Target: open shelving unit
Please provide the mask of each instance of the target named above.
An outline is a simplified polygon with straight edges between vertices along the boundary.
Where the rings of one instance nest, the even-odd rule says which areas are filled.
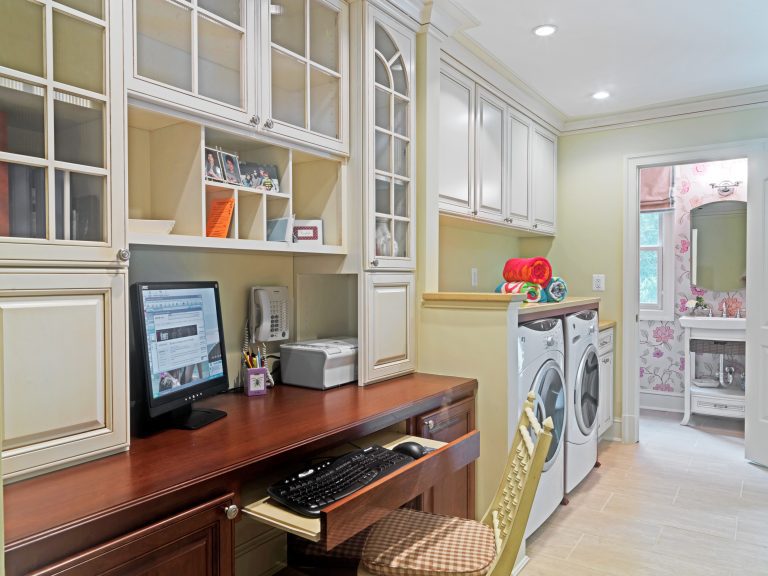
[[[129,218],[147,220],[175,220],[172,231],[166,235],[132,232],[129,219],[129,244],[320,254],[346,254],[344,161],[275,145],[138,107],[130,107],[128,116],[129,150]],[[207,148],[238,156],[240,162],[277,166],[278,188],[274,190],[205,178],[204,163]],[[268,220],[291,217],[323,221],[323,244],[268,239]],[[232,198],[235,208],[225,237],[210,237],[205,234],[213,201]]]

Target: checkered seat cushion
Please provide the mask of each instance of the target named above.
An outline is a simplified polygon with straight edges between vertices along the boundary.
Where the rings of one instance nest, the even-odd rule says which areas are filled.
[[[406,509],[399,509],[374,525],[363,549],[362,565],[365,570],[378,576],[483,576],[488,572],[496,555],[496,549],[493,529],[476,521],[430,514]]]

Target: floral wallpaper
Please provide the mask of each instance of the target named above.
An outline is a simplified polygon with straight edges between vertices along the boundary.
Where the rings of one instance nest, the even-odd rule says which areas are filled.
[[[720,310],[724,303],[730,317],[739,309],[745,309],[745,291],[731,292],[715,292],[698,288],[690,283],[690,210],[703,204],[721,200],[746,200],[747,159],[733,160],[674,166],[674,227],[675,289],[675,321],[639,321],[639,381],[641,390],[678,395],[682,394],[686,356],[683,347],[683,331],[678,318],[687,313],[686,302],[700,296],[715,310]],[[715,377],[719,370],[719,356],[707,354],[696,354],[696,375]],[[731,196],[722,198],[711,188],[710,183],[724,180],[742,181]],[[743,357],[726,357],[726,365],[736,367],[736,378],[743,378]]]

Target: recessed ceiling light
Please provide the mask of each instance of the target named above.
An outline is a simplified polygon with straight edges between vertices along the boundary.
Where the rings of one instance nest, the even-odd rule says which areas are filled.
[[[557,27],[554,25],[549,24],[545,25],[540,25],[533,29],[533,33],[538,36],[543,37],[553,35],[557,31]]]
[[[592,96],[593,98],[597,100],[601,100],[606,99],[610,97],[610,93],[607,91],[602,90],[595,92]]]

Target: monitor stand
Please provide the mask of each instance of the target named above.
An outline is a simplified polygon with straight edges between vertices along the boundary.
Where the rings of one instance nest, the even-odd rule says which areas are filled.
[[[185,406],[172,412],[172,418],[173,426],[177,428],[192,430],[198,429],[227,416],[227,412],[220,410],[208,408],[198,408],[194,409],[190,406]]]

